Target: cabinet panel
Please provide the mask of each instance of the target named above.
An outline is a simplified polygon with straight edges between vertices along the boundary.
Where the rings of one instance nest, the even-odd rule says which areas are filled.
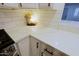
[[[18,3],[5,3],[5,5],[9,8],[19,8],[18,5]]]
[[[30,55],[33,56],[39,56],[40,54],[40,41],[33,37],[30,37]]]
[[[41,41],[40,53],[41,56],[68,56],[68,55],[60,51],[53,47],[49,46],[49,45],[42,42]]]
[[[18,3],[0,3],[0,8],[19,8],[18,5]]]
[[[29,56],[29,37],[27,37],[25,38],[19,42],[17,43],[21,54],[23,56]]]
[[[34,8],[38,8],[38,4],[36,3],[22,3],[22,8],[28,8],[29,9]]]
[[[52,3],[51,7],[56,10],[63,10],[64,6],[64,3]]]
[[[56,49],[55,49],[53,53],[55,57],[56,56],[68,56],[68,55]]]
[[[48,45],[46,46],[48,47],[46,47],[51,54],[52,52],[51,56],[68,56],[68,55],[62,52],[55,48]]]
[[[40,9],[51,8],[51,4],[49,3],[39,3],[39,7]]]
[[[44,43],[40,43],[42,44],[41,47],[42,51],[41,49],[41,55],[46,56],[53,56],[53,51],[54,49],[48,45]]]
[[[40,52],[40,56],[44,56],[44,51],[46,47],[46,43],[45,45],[42,41],[41,43]]]
[[[34,37],[30,36],[30,55],[33,56],[68,56],[68,55],[64,53],[53,47],[41,41],[40,41]]]

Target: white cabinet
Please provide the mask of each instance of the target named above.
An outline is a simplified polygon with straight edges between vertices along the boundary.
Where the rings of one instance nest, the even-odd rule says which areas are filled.
[[[40,54],[40,41],[35,38],[30,36],[30,55],[33,56],[39,56]]]
[[[18,3],[0,3],[0,8],[19,8],[18,5]]]
[[[51,5],[53,9],[59,10],[63,10],[65,3],[53,3],[53,5]]]
[[[45,9],[43,8],[49,8],[51,6],[48,6],[48,3],[39,3],[39,8],[43,9],[41,8]]]
[[[64,7],[64,3],[37,3],[39,4],[39,8],[42,9],[49,9],[62,10]]]
[[[28,36],[30,37],[26,37],[22,40],[17,43],[17,45],[21,55],[24,56],[66,56],[68,55],[64,53],[53,47],[52,47],[45,43],[41,41],[40,41],[36,38],[32,36]]]
[[[53,48],[52,48],[46,44],[38,40],[37,38],[30,36],[30,55],[33,56],[52,56],[53,54],[53,50],[52,52]],[[47,49],[47,50],[46,51],[46,49]]]
[[[66,56],[68,55],[60,51],[55,48],[50,46],[47,44],[43,42],[38,40],[37,38],[30,36],[30,55],[33,56]]]
[[[39,3],[39,8],[42,9],[53,9],[53,3]]]
[[[43,56],[53,56],[53,51],[54,49],[46,44],[42,42],[41,45],[40,52],[42,57]]]
[[[0,3],[0,8],[16,8],[29,9],[37,9],[35,8],[44,9],[51,9],[49,8],[53,9],[62,10],[63,7],[64,9],[64,3]]]
[[[30,49],[28,48],[30,47],[29,44],[29,37],[25,37],[25,38],[17,43],[19,49],[22,56],[29,56]]]
[[[42,56],[69,56],[66,54],[60,51],[59,50],[44,43],[42,43],[44,45],[41,47],[42,48],[42,51],[41,52],[42,54],[41,54]],[[43,47],[43,46],[45,46]],[[43,48],[45,48],[43,49]]]
[[[68,55],[64,53],[59,50],[54,48],[53,55],[56,56],[68,56]]]
[[[28,9],[33,9],[38,8],[38,3],[22,3],[20,4],[21,8]]]
[[[41,43],[40,53],[42,53],[39,55],[44,56],[68,56],[68,55],[62,52],[55,48],[48,45],[49,44]]]
[[[24,9],[37,9],[35,8],[44,9],[51,9],[49,8],[53,9],[53,3],[20,3],[20,7]]]

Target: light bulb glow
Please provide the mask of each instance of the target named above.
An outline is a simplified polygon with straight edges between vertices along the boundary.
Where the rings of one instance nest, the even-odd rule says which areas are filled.
[[[38,19],[37,15],[32,15],[31,20],[31,22],[35,23],[39,20],[36,19]]]

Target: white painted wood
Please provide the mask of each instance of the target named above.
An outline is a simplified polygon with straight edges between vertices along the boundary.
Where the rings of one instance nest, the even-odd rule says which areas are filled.
[[[53,55],[56,56],[68,56],[68,55],[56,49],[54,49]]]
[[[40,52],[40,56],[43,56],[44,54],[44,50],[46,47],[46,43],[45,45],[42,41],[41,43]]]
[[[29,8],[27,9],[36,8],[45,9],[52,8],[53,10],[53,3],[50,3],[50,6],[48,6],[48,3],[22,3],[22,8]],[[21,7],[21,6],[20,5],[20,7]]]
[[[50,45],[46,44],[45,43],[41,42],[41,45],[40,45],[41,47],[40,47],[40,54],[41,56],[67,56],[68,55],[56,49],[56,48],[52,47]],[[46,48],[49,52],[45,51]],[[51,55],[50,53],[52,53]],[[50,53],[49,52],[50,52]],[[43,53],[43,54],[42,54]]]
[[[52,8],[50,6],[52,5],[48,6],[48,3],[39,3],[39,8],[41,9]]]
[[[21,54],[23,56],[29,56],[29,37],[27,37],[25,38],[19,42],[17,43]]]
[[[58,10],[62,10],[63,9],[65,4],[63,3],[52,3],[51,6],[52,8]]]
[[[58,50],[54,48],[49,45],[42,42],[35,38],[31,36],[30,37],[30,55],[33,56],[65,56],[67,55]],[[52,54],[51,54],[44,50],[47,49],[48,51],[54,53]],[[38,45],[38,49],[37,46],[37,41],[39,43]]]
[[[19,8],[18,5],[18,3],[4,3],[3,6],[1,2],[0,4],[0,8]]]
[[[38,8],[38,4],[36,3],[22,3],[22,8],[23,8],[27,9],[25,8],[30,9],[33,8],[31,9]]]
[[[33,56],[39,56],[40,54],[40,41],[39,41],[35,38],[34,37],[30,37],[30,55]],[[37,46],[37,42],[38,44],[38,49]]]
[[[53,53],[54,49],[50,46],[46,44],[46,49],[50,52],[45,51],[44,54],[44,56],[52,56],[54,55],[49,53],[49,52]]]

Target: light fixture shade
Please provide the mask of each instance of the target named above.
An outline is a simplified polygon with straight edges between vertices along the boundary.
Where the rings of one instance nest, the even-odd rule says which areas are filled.
[[[30,11],[25,14],[25,18],[27,22],[27,25],[29,26],[33,26],[37,25],[33,22],[32,21],[32,12]]]

